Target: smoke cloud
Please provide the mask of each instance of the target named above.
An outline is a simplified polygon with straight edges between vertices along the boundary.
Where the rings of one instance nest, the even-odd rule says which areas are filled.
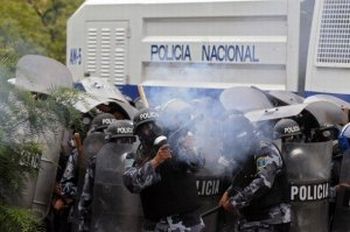
[[[232,112],[225,109],[219,98],[221,90],[206,90],[198,88],[174,87],[166,87],[152,86],[152,88],[146,88],[147,96],[150,105],[160,111],[161,118],[161,122],[165,128],[169,128],[186,131],[193,135],[195,148],[200,151],[206,160],[206,167],[212,174],[225,173],[231,173],[241,165],[245,161],[248,156],[246,149],[250,150],[257,144],[252,144],[252,137],[245,140],[240,140],[240,146],[236,146],[234,150],[225,150],[224,144],[234,144],[236,138],[240,134],[234,134],[236,131],[240,133],[245,131],[244,125],[228,125],[224,122],[226,117]],[[175,85],[183,86],[190,82],[192,83],[203,82],[202,76],[206,82],[217,82],[215,74],[210,79],[210,69],[209,65],[200,65],[201,67],[196,66],[183,69],[181,74],[172,74],[177,72],[171,72],[171,69],[161,68],[155,70],[155,77],[162,77],[162,81],[176,82]],[[269,136],[272,125],[262,124],[255,127],[255,135],[260,137]],[[245,101],[249,102],[251,100],[242,98],[239,105],[244,107]],[[237,102],[236,98],[231,100]]]

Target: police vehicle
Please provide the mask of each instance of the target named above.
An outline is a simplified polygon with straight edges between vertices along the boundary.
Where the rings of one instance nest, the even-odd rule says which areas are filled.
[[[265,90],[288,90],[308,95],[321,92],[332,93],[346,99],[350,84],[346,77],[350,63],[350,40],[349,18],[350,2],[337,0],[250,0],[123,0],[86,0],[68,21],[67,44],[67,65],[76,81],[88,76],[94,76],[105,79],[116,85],[127,95],[133,97],[137,95],[137,85],[144,85],[148,94],[152,89],[162,89],[170,87],[191,88],[207,94],[218,93],[225,88],[238,85],[253,85]]]
[[[255,86],[264,90],[289,90],[307,96],[322,93],[332,94],[350,101],[348,93],[350,86],[347,76],[350,65],[350,1],[346,0],[86,0],[68,21],[67,42],[67,64],[75,82],[91,76],[106,80],[119,87],[123,93],[134,98],[138,95],[137,86],[144,85],[148,99],[162,91],[178,96],[182,93],[193,95],[217,96],[225,89],[236,86]],[[323,166],[329,166],[331,158],[331,147],[329,143],[322,144],[307,144],[290,150],[300,152],[294,156],[296,165],[291,163],[295,176],[299,177],[291,187],[291,197],[298,209],[297,225],[307,225],[307,229],[298,231],[326,231],[328,219],[326,212],[329,185],[327,180],[311,175],[317,173],[313,170],[330,170],[317,167],[313,169],[299,164],[322,163]],[[301,162],[297,159],[306,157],[302,155],[312,153],[326,158],[320,162],[313,161]],[[313,204],[313,209],[320,214],[311,213],[303,204]],[[210,182],[203,182],[197,186],[204,193],[205,184]],[[308,109],[312,113],[312,108],[321,108],[317,105]],[[299,106],[295,106],[296,111],[300,114]],[[311,172],[300,175],[305,170]],[[243,96],[237,96],[239,101]],[[305,176],[310,177],[310,183]],[[304,223],[306,218],[310,223]],[[330,173],[323,173],[324,177]],[[273,107],[260,107],[265,109]]]

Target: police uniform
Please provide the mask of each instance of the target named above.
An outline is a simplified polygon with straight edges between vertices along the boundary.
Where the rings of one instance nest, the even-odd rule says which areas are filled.
[[[144,231],[201,231],[204,225],[197,211],[200,205],[195,184],[195,178],[192,171],[201,167],[204,165],[204,159],[196,154],[189,154],[188,149],[184,160],[179,156],[166,161],[155,169],[147,158],[150,153],[152,158],[156,154],[157,150],[152,148],[147,150],[140,146],[136,154],[128,154],[126,161],[126,168],[123,177],[125,186],[133,193],[140,193],[145,220],[144,227]],[[174,152],[180,151],[184,152],[183,148],[179,148]]]
[[[254,156],[249,157],[244,167],[237,175],[228,191],[231,197],[230,202],[243,216],[239,222],[239,231],[288,231],[289,225],[291,221],[291,208],[289,202],[289,194],[285,167],[279,150],[271,143],[265,141],[261,141]]]
[[[67,161],[65,170],[60,181],[61,189],[61,194],[63,198],[67,198],[74,199],[77,197],[77,183],[78,179],[77,176],[78,169],[77,165],[78,161],[78,153],[76,147],[71,153],[68,158],[68,161]]]
[[[78,153],[76,147],[71,151],[65,164],[65,168],[63,173],[59,181],[59,191],[58,195],[59,195],[58,199],[62,200],[66,206],[58,211],[55,211],[58,221],[57,221],[55,217],[55,231],[64,231],[71,230],[72,223],[71,216],[73,216],[74,210],[74,204],[78,194],[78,190],[77,186],[78,180],[77,167]]]
[[[85,153],[88,157],[88,163],[84,177],[84,182],[81,191],[81,195],[79,199],[78,206],[78,212],[79,218],[78,227],[78,231],[90,231],[91,213],[91,204],[93,196],[93,188],[95,175],[96,157],[99,149],[104,145],[99,143],[102,142],[94,136],[102,136],[102,140],[104,141],[103,136],[104,138],[103,132],[111,123],[115,123],[117,121],[113,115],[108,113],[101,113],[96,116],[93,120],[89,131],[87,136],[84,141],[84,146],[88,145],[85,143],[92,143],[96,142],[95,148],[91,151],[88,149],[84,149]],[[72,162],[72,169],[78,170],[78,155],[77,155],[74,162]],[[78,172],[76,170],[74,175],[78,176]],[[89,138],[92,138],[93,141],[90,141]],[[98,140],[98,142],[95,141]]]

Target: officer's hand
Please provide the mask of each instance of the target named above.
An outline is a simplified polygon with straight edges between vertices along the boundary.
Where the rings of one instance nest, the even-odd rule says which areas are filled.
[[[224,203],[229,200],[229,196],[228,192],[225,192],[221,198],[219,202],[219,206],[222,206],[223,208]]]
[[[340,190],[349,190],[350,188],[350,184],[345,182],[343,183],[339,183],[338,186],[337,184],[335,188],[338,193]]]
[[[234,210],[234,208],[232,204],[231,205],[230,197],[228,193],[229,192],[225,192],[219,202],[219,205],[225,209],[226,211],[233,212]]]
[[[165,161],[166,160],[172,158],[171,152],[170,148],[168,144],[165,144],[160,147],[156,155],[151,161],[151,163],[153,166],[155,168]]]
[[[61,199],[60,198],[56,200],[53,204],[54,204],[53,206],[55,210],[59,211],[63,209],[64,207],[65,209],[65,202]]]
[[[238,218],[242,217],[241,216],[239,211],[235,206],[229,198],[228,200],[223,203],[222,207],[227,211],[233,213],[234,216]]]

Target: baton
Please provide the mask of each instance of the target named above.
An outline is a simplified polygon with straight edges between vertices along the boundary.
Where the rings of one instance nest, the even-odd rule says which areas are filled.
[[[79,169],[84,170],[85,172],[86,164],[85,155],[83,150],[83,146],[81,142],[81,138],[79,133],[74,133],[74,139],[77,151],[78,151],[78,165]]]
[[[210,209],[202,213],[201,216],[202,218],[207,216],[216,212],[223,207],[219,206],[216,206],[216,207]]]
[[[81,142],[81,138],[79,133],[74,133],[74,137],[75,145],[77,149],[78,153],[78,154],[81,158],[83,155],[83,147]]]
[[[147,108],[149,107],[149,103],[146,96],[143,86],[140,84],[138,86],[138,90],[140,97],[141,98],[143,102],[145,107]]]

